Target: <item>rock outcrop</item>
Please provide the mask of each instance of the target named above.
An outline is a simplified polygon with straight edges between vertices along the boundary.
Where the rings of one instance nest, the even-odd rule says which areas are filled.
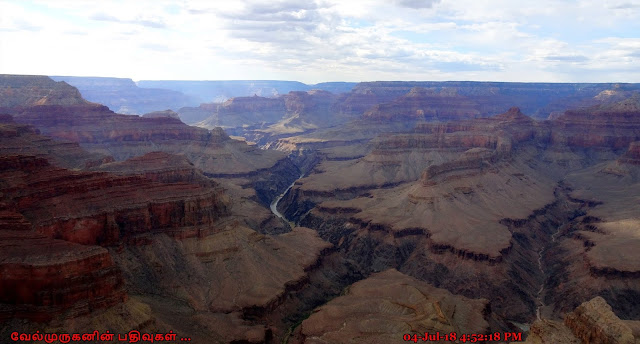
[[[199,170],[183,155],[176,155],[163,152],[151,152],[144,155],[132,158],[119,162],[114,162],[102,164],[92,169],[92,170],[109,172],[121,175],[142,175],[153,181],[165,183],[174,183],[179,182],[199,184],[213,186],[217,185],[214,181],[208,178]]]
[[[40,135],[40,131],[31,126],[15,123],[10,115],[0,115],[0,152],[5,155],[29,155],[46,159],[58,166],[73,169],[80,169],[95,166],[113,161],[112,157],[97,153],[90,153],[82,149],[77,142],[66,141],[62,140],[55,140],[49,137]]]
[[[565,315],[564,322],[545,320],[538,320],[532,325],[530,333],[525,343],[592,343],[631,344],[640,343],[640,321],[623,321],[612,312],[611,308],[603,298],[597,297],[583,303],[572,312]]]
[[[64,82],[56,82],[45,76],[13,75],[0,75],[0,114],[4,108],[24,107],[38,105],[80,105],[89,104],[82,97],[77,89]]]
[[[36,230],[50,237],[88,245],[113,245],[132,235],[154,231],[168,231],[186,227],[190,227],[193,236],[197,236],[202,227],[209,227],[222,216],[226,215],[228,206],[222,196],[222,191],[185,183],[166,184],[153,182],[148,179],[138,176],[121,177],[103,173],[74,172],[50,166],[46,160],[23,156],[2,156],[0,165],[4,167],[0,173],[4,182],[1,189],[5,200],[16,205],[18,211],[25,215]]]
[[[303,321],[297,335],[294,339],[293,343],[352,343],[365,341],[369,343],[403,343],[408,341],[403,337],[416,335],[420,338],[427,333],[485,333],[490,329],[486,319],[490,312],[487,300],[466,298],[432,286],[391,269],[371,276],[350,286],[345,294],[316,309],[309,318]]]
[[[169,109],[170,110],[156,111],[144,114],[142,117],[145,118],[165,118],[180,119],[179,114]]]
[[[635,95],[615,103],[598,105],[588,108],[567,111],[561,116],[554,120],[552,125],[554,129],[551,138],[554,143],[580,148],[591,148],[604,147],[616,149],[626,149],[631,142],[640,140],[640,94],[636,93]]]
[[[126,299],[122,275],[106,249],[96,246],[87,246],[54,239],[31,230],[31,226],[20,213],[1,210],[0,215],[0,289],[0,323],[16,318],[40,322],[45,322],[57,318],[73,318],[123,303]]]
[[[280,98],[269,98],[254,96],[252,97],[240,97],[232,98],[220,104],[201,104],[198,110],[207,112],[207,118],[197,124],[199,127],[210,128],[220,127],[227,128],[240,127],[249,123],[275,123],[283,117],[286,112],[284,99]],[[197,114],[196,109],[190,108],[184,108],[179,110],[180,114],[185,114],[188,118]]]
[[[612,312],[611,308],[602,297],[597,297],[580,305],[574,312],[567,315],[564,320],[565,324],[569,327],[576,337],[583,342],[594,343],[627,343],[632,344],[636,342],[631,329]]]
[[[471,99],[457,94],[455,90],[444,90],[437,92],[432,89],[427,89],[418,87],[414,87],[407,94],[397,98],[391,102],[376,105],[364,113],[364,118],[372,120],[383,121],[396,120],[445,121],[465,119],[475,117],[479,115],[478,104]]]
[[[621,156],[618,160],[621,163],[625,164],[640,165],[640,141],[636,141],[631,143],[630,144],[627,152]]]

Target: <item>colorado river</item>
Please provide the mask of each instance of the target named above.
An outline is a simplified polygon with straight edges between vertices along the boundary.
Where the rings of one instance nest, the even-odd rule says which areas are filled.
[[[543,255],[551,245],[553,245],[556,241],[557,237],[560,233],[562,229],[567,223],[563,223],[562,225],[558,226],[556,232],[552,234],[550,244],[542,248],[538,253],[538,259],[537,261],[539,269],[544,277],[542,284],[537,294],[536,301],[537,305],[536,312],[537,319],[541,321],[541,312],[542,308],[546,306],[544,303],[544,289],[547,281],[546,272],[543,265],[542,261]]]
[[[278,203],[287,193],[295,184],[296,182],[304,176],[304,174],[301,174],[299,178],[295,180],[292,184],[288,186],[289,187],[273,201],[270,206],[270,209],[274,215],[284,220],[293,228],[295,224],[291,222],[288,221],[284,216],[284,215],[279,212],[277,208]]]

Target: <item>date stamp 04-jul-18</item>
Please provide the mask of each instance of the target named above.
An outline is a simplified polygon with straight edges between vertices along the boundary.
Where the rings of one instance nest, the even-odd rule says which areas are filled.
[[[424,334],[410,333],[403,334],[403,340],[407,342],[432,342],[439,341],[460,343],[493,342],[491,341],[512,342],[523,341],[522,332],[496,332],[488,334],[472,333],[465,333],[449,332],[445,333],[439,332],[432,332],[434,333],[425,332]]]

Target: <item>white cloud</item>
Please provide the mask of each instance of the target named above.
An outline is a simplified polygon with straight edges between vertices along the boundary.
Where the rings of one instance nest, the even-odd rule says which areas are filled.
[[[640,71],[635,66],[640,58],[640,9],[634,1],[605,1],[587,0],[578,2],[562,0],[521,1],[491,0],[397,0],[393,2],[371,0],[263,1],[176,1],[164,0],[81,2],[69,0],[23,2],[0,0],[0,73],[90,75],[115,76],[137,79],[296,79],[304,82],[419,79],[430,80],[579,81],[640,81]]]

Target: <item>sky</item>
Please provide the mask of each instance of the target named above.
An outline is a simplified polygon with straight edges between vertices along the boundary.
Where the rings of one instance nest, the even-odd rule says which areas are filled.
[[[640,82],[640,0],[593,0],[580,1],[558,0],[515,1],[511,0],[347,0],[197,1],[139,0],[135,1],[29,0],[14,1],[0,0],[0,74],[56,75],[122,77],[137,80],[295,80],[307,83],[339,81],[414,80],[458,80],[548,82]]]

